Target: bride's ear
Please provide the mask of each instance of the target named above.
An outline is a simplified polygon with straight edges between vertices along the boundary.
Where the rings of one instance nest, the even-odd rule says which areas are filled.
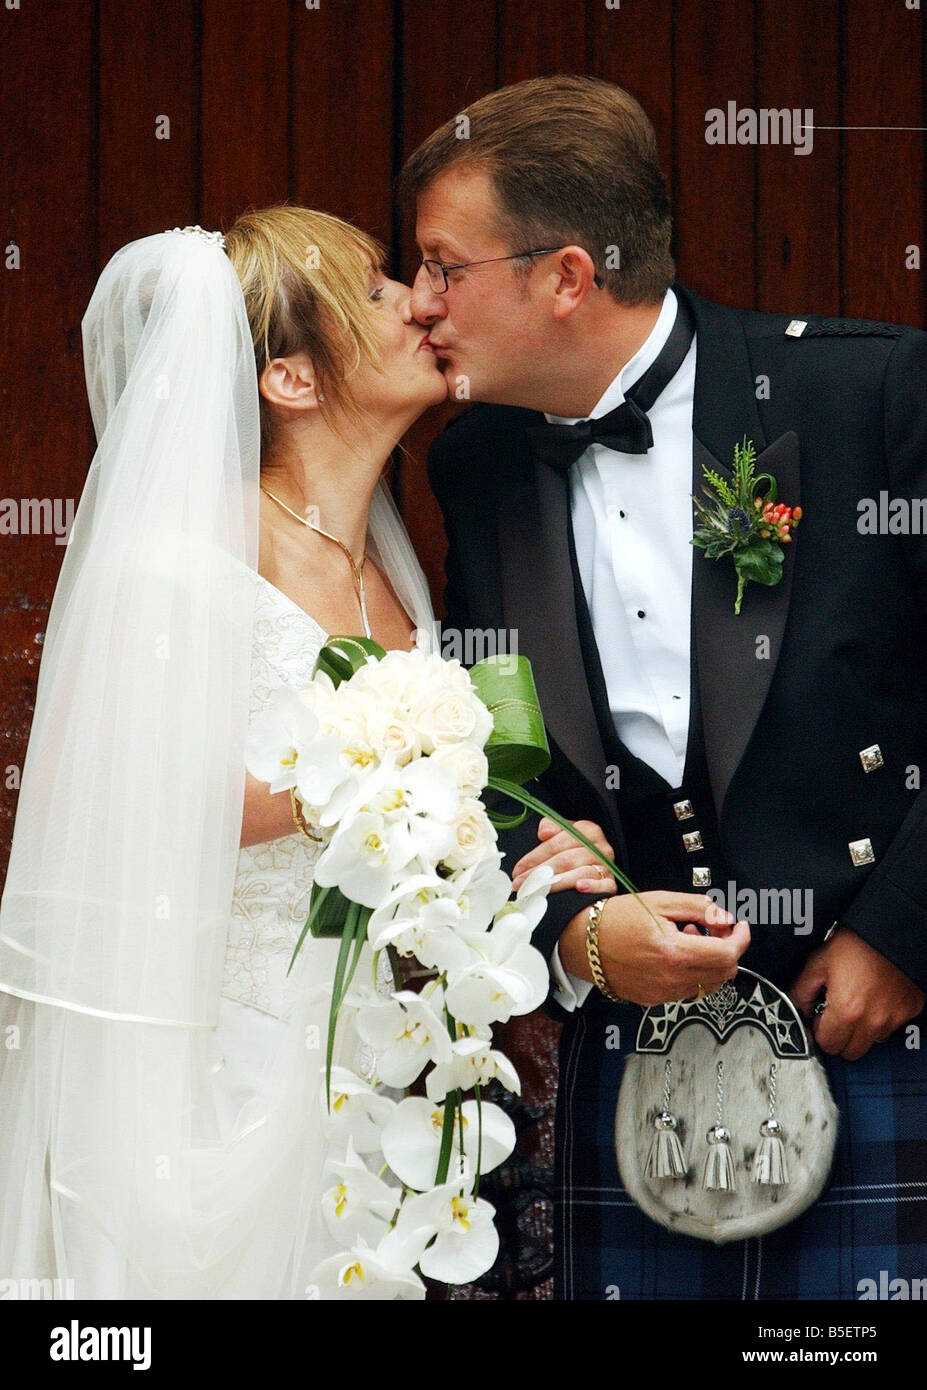
[[[324,399],[311,359],[304,353],[296,353],[289,356],[274,358],[266,365],[259,378],[259,390],[264,399],[273,405],[300,412],[317,409],[319,401]]]

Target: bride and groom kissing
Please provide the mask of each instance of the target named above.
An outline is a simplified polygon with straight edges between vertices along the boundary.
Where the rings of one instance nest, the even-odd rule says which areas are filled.
[[[433,617],[407,537],[390,520],[377,487],[385,460],[419,414],[446,399],[470,401],[431,445],[428,472],[447,530],[445,630],[514,632],[533,669],[552,759],[536,790],[619,864],[645,900],[617,891],[567,833],[533,815],[498,838],[516,885],[540,862],[559,874],[534,940],[550,963],[549,1011],[563,1023],[556,1116],[555,1298],[850,1297],[873,1268],[917,1278],[927,1251],[927,1067],[905,1028],[923,1012],[927,982],[927,800],[909,773],[927,760],[927,694],[920,679],[927,645],[927,543],[922,536],[861,536],[855,524],[859,497],[925,490],[927,335],[897,325],[726,309],[676,281],[668,200],[650,120],[627,91],[594,79],[559,75],[505,87],[468,106],[468,139],[451,119],[406,161],[398,193],[414,210],[421,263],[410,289],[384,276],[375,243],[337,218],[287,206],[243,215],[222,240],[241,287],[260,388],[260,572],[265,582],[251,678],[253,705],[279,683],[301,684],[326,633],[364,630],[385,648],[410,648]],[[94,1296],[130,1296],[154,1282],[124,1268],[163,1267],[171,1297],[290,1296],[319,1254],[307,1171],[321,1163],[311,1107],[285,1104],[286,1126],[264,1122],[284,1072],[302,1087],[306,1053],[275,1052],[290,939],[306,916],[293,884],[311,885],[313,847],[294,830],[295,806],[247,774],[232,925],[214,1057],[197,1054],[198,1077],[265,1138],[268,1165],[216,1168],[213,1151],[197,1160],[215,1209],[205,1258],[177,1184],[159,1184],[153,1209],[177,1218],[143,1225],[133,1207],[138,1191],[102,1143],[115,1110],[78,1108],[79,1088],[102,1084],[92,1061],[112,1055],[103,1024],[87,1022],[84,1053],[60,1044],[57,1083],[33,1116],[21,1061],[0,1075],[23,1120],[0,1153],[0,1175],[11,1194],[0,1229],[0,1272],[59,1271],[65,1248]],[[617,1176],[615,1103],[642,1006],[712,994],[745,964],[789,992],[813,1028],[842,1118],[831,1185],[813,1208],[769,1235],[716,1246],[657,1226],[629,1199]],[[693,504],[709,469],[723,482],[742,438],[793,511],[768,516],[782,553],[776,584],[755,570],[742,596],[730,554],[716,559],[693,546]],[[152,1002],[134,982],[131,1009],[70,950],[68,987],[95,1017],[214,1027],[208,989]],[[114,1083],[154,1136],[145,1107],[190,1126],[187,1041],[177,1028],[159,1041],[157,1081],[145,1095],[128,1067]],[[45,1151],[70,1131],[47,1111],[68,1096],[74,1155],[104,1154],[82,1205],[100,1210],[111,1190],[130,1193],[102,1238],[67,1201],[82,1179],[79,1165],[48,1203]],[[734,918],[704,890],[730,882],[754,893],[780,886],[812,895],[813,927]],[[218,649],[242,658],[228,623],[205,656],[191,622],[187,661],[162,662],[158,679],[216,681]],[[19,1000],[66,998],[60,968],[43,989],[17,949],[0,949],[0,988]],[[214,813],[196,841],[171,840],[173,863],[224,862],[223,819],[204,763]],[[15,839],[0,945],[33,909]],[[202,920],[221,917],[221,872],[198,879]],[[94,424],[116,414],[112,384],[99,391]],[[167,414],[181,405],[183,374],[174,370]],[[301,273],[307,242],[315,242],[317,274]],[[198,743],[183,743],[185,787]],[[215,978],[190,956],[193,983]],[[126,816],[107,835],[136,833]],[[142,947],[127,934],[124,963]],[[156,293],[150,317],[170,312]],[[159,484],[150,468],[140,498]]]

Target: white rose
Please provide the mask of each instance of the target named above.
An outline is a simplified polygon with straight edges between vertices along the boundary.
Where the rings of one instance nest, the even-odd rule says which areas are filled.
[[[476,743],[467,741],[462,743],[444,744],[436,748],[431,755],[433,759],[450,768],[456,778],[458,787],[462,795],[468,797],[477,796],[485,788],[489,775],[488,762],[485,753]]]
[[[368,722],[371,728],[371,739],[378,756],[382,757],[389,749],[395,753],[397,766],[403,766],[421,755],[422,748],[421,737],[415,727],[405,716],[400,707],[396,706],[391,707],[387,706],[376,718],[371,718]]]
[[[467,868],[491,855],[496,849],[497,835],[481,802],[472,796],[463,799],[452,825],[454,844],[452,851],[444,856],[444,863],[453,870]]]
[[[355,673],[351,681],[351,687],[406,709],[422,688],[425,659],[419,650],[408,651],[390,650],[380,661],[370,661]]]
[[[440,684],[459,691],[469,691],[473,689],[472,682],[468,672],[457,658],[445,659],[438,654],[432,654],[426,663],[426,670],[429,676],[433,676]]]
[[[468,692],[454,690],[443,686],[432,692],[427,692],[411,712],[412,721],[422,736],[422,744],[424,752],[432,752],[437,745],[469,741],[482,747],[492,731],[492,717],[478,698]]]

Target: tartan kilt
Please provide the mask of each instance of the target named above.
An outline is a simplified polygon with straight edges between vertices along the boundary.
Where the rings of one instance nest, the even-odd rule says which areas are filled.
[[[828,1184],[818,1201],[794,1221],[770,1234],[721,1246],[668,1231],[640,1212],[620,1184],[614,1147],[614,1118],[623,1060],[633,1048],[641,1011],[634,1005],[611,1005],[594,993],[583,1009],[570,1016],[562,1031],[555,1129],[554,1298],[563,1300],[662,1299],[859,1299],[862,1292],[885,1299],[890,1281],[903,1278],[911,1286],[927,1277],[927,1009],[916,1021],[922,1046],[906,1046],[909,1024],[854,1063],[821,1054],[840,1115],[837,1148]],[[615,1046],[614,1026],[620,1028],[620,1046]]]

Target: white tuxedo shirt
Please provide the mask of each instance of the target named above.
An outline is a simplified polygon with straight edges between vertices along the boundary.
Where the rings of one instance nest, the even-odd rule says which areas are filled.
[[[675,788],[683,782],[689,722],[691,583],[692,575],[692,429],[696,352],[694,338],[685,360],[649,411],[654,446],[644,456],[620,452],[594,442],[569,471],[570,505],[577,561],[594,631],[616,732],[627,748],[661,774]],[[669,288],[651,334],[609,385],[587,418],[597,418],[617,407],[659,354],[669,337],[677,312],[677,297]],[[570,1011],[583,1002],[593,985],[565,973],[556,947],[550,961],[557,1002]],[[546,414],[549,422],[575,423],[574,419]]]

